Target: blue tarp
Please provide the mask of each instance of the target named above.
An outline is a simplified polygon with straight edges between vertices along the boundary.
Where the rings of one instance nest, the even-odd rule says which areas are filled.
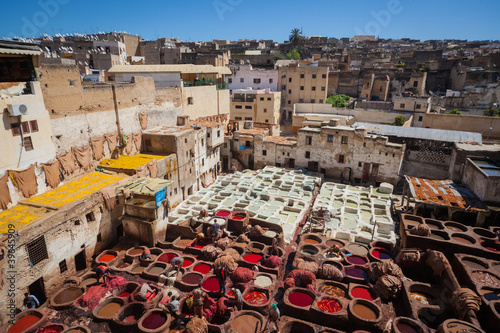
[[[166,198],[166,193],[167,189],[165,186],[165,188],[157,192],[155,196],[156,198],[156,203],[157,207],[160,207],[161,204],[164,199]]]
[[[239,146],[239,150],[246,150],[246,146]]]

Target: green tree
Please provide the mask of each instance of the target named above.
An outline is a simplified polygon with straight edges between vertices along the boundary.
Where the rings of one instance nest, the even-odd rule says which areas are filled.
[[[292,29],[289,36],[289,40],[293,45],[297,46],[302,43],[301,42],[303,38],[303,37],[301,34],[301,30],[297,28],[293,28],[295,29]]]
[[[326,103],[327,104],[332,104],[333,107],[337,107],[341,108],[346,107],[348,102],[350,101],[350,97],[346,95],[342,94],[335,94],[337,95],[332,95],[327,98]]]
[[[400,116],[395,117],[395,120],[393,124],[391,125],[396,126],[403,126],[406,121],[406,118],[404,116],[400,115]]]
[[[485,116],[500,117],[500,111],[498,109],[494,108],[492,108],[485,110],[484,113]]]
[[[300,54],[295,47],[292,51],[286,54],[286,58],[292,60],[300,60],[301,58]]]
[[[459,111],[458,110],[458,109],[455,108],[451,111],[445,113],[447,114],[460,115],[463,114]]]

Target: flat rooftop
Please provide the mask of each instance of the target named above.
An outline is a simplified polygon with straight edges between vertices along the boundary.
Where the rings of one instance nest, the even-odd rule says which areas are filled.
[[[116,191],[123,190],[128,190],[132,193],[136,194],[149,195],[153,196],[157,193],[163,190],[167,187],[173,183],[173,181],[156,178],[135,178],[129,180],[122,184],[116,187]]]
[[[165,157],[166,156],[154,155],[142,154],[138,154],[133,156],[122,155],[117,159],[104,159],[99,163],[99,167],[105,168],[120,169],[125,169],[136,170],[154,160],[155,159],[157,160]]]
[[[212,65],[202,65],[182,64],[177,65],[117,65],[112,67],[108,72],[111,73],[169,73],[192,74],[224,74],[228,75],[232,74],[231,70],[227,67],[216,67]]]

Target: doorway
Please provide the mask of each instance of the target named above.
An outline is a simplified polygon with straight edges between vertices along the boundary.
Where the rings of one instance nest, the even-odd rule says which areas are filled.
[[[30,285],[29,285],[28,289],[30,294],[33,295],[39,300],[40,304],[41,304],[45,303],[47,298],[46,297],[44,285],[43,277],[41,277]]]
[[[124,231],[123,224],[119,224],[121,225],[118,225],[116,229],[117,236],[118,240],[121,236],[124,236]]]
[[[85,270],[87,267],[86,256],[85,249],[80,252],[74,257],[75,261],[75,267],[77,272],[83,270]]]

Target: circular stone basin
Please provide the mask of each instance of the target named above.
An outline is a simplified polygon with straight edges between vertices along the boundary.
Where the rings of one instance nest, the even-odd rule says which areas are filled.
[[[216,277],[212,277],[208,279],[202,284],[202,288],[203,288],[208,291],[213,292],[219,292],[220,290],[219,284],[217,279]]]
[[[183,268],[191,266],[194,262],[192,259],[193,258],[184,258],[184,261],[182,266]]]
[[[325,284],[321,286],[318,291],[322,294],[335,297],[341,298],[345,298],[345,291],[341,288],[333,285]]]
[[[407,324],[402,323],[398,323],[395,325],[397,329],[398,329],[400,333],[418,333],[418,331],[411,326]]]
[[[315,246],[311,245],[304,245],[301,250],[300,252],[307,255],[314,255],[318,253],[320,251]]]
[[[243,259],[246,261],[254,264],[256,263],[260,260],[261,260],[263,256],[258,254],[248,254],[243,257]]]
[[[429,295],[421,292],[410,292],[410,297],[415,300],[423,304],[427,305],[431,304],[431,302],[435,298]]]
[[[424,223],[428,225],[430,229],[434,230],[438,230],[443,229],[443,227],[441,223],[436,221],[430,221],[428,220]]]
[[[453,231],[460,232],[465,232],[467,231],[467,227],[465,227],[465,226],[455,222],[446,222],[445,225],[445,227]]]
[[[372,291],[371,292],[368,288],[362,287],[356,287],[352,289],[351,292],[352,297],[357,298],[366,299],[364,300],[372,301],[377,298]]]
[[[391,255],[385,251],[378,249],[374,249],[371,253],[373,257],[383,260],[392,259]]]
[[[108,262],[116,258],[116,256],[112,254],[106,254],[104,255],[99,258],[99,262]]]
[[[147,271],[147,273],[154,275],[159,275],[161,273],[165,270],[165,267],[161,266],[153,266],[152,268]]]
[[[475,243],[475,241],[472,237],[462,234],[453,234],[451,238],[452,238],[453,241],[461,243],[467,245],[471,245]]]
[[[112,302],[107,304],[98,311],[97,315],[104,318],[112,318],[118,311],[122,306],[123,305],[117,302]]]
[[[231,219],[236,220],[244,220],[246,218],[246,214],[242,213],[234,213],[231,218]]]
[[[83,294],[83,292],[80,288],[74,287],[70,287],[59,292],[54,298],[54,303],[59,304],[64,304],[69,303],[76,300],[77,299]]]
[[[122,269],[129,267],[131,264],[132,263],[124,262],[120,264],[117,268]]]
[[[226,211],[220,211],[216,213],[215,216],[220,217],[228,217],[230,214],[230,212]]]
[[[41,320],[41,318],[35,315],[26,315],[15,322],[15,324],[8,329],[6,333],[19,333],[23,332],[27,329]]]
[[[478,235],[482,237],[491,238],[491,239],[495,239],[497,238],[496,234],[492,232],[489,230],[482,228],[473,228],[473,232]]]
[[[355,278],[362,279],[366,280],[368,278],[368,274],[363,270],[359,268],[353,267],[349,268],[346,268],[345,270],[345,274],[348,276]]]
[[[288,297],[290,303],[296,306],[305,307],[310,306],[313,302],[313,297],[308,294],[303,292],[296,291],[291,293]]]
[[[157,258],[157,261],[168,263],[174,258],[178,256],[177,255],[173,253],[165,253],[163,254]]]
[[[252,315],[247,314],[243,314],[235,318],[232,325],[232,328],[235,333],[247,333],[260,332],[261,330],[262,323],[260,319]]]
[[[312,238],[308,238],[303,241],[306,243],[315,245],[313,244],[320,244],[320,242],[315,239]]]
[[[431,231],[430,239],[431,238],[438,240],[446,240],[445,236],[434,231]]]
[[[476,271],[471,274],[471,279],[476,282],[484,284],[490,286],[494,288],[500,288],[500,280],[494,275],[486,271]]]
[[[487,265],[479,262],[478,260],[472,259],[464,259],[466,258],[462,259],[462,263],[466,265],[468,267],[472,269],[480,270],[488,268],[487,267]]]
[[[253,305],[263,305],[267,303],[268,299],[265,293],[257,291],[255,291],[248,293],[245,297],[245,301]]]
[[[146,317],[142,322],[142,326],[147,329],[152,330],[158,329],[160,327],[165,324],[168,318],[165,314],[158,313],[154,313]]]
[[[353,255],[351,256],[347,256],[346,260],[350,263],[352,264],[359,265],[363,265],[367,263],[367,260],[364,258],[359,256]]]
[[[189,284],[196,285],[200,283],[203,278],[203,277],[198,274],[194,273],[188,273],[182,277],[181,281],[187,284]]]
[[[264,288],[266,288],[270,286],[273,282],[271,278],[269,276],[265,275],[258,275],[254,280],[254,284],[259,287]]]
[[[363,304],[355,304],[352,311],[355,314],[359,317],[366,320],[376,320],[377,318],[377,313],[369,307]]]
[[[496,301],[500,300],[500,291],[498,290],[494,290],[487,288],[482,288],[480,292],[486,300],[491,301]]]
[[[500,245],[497,243],[492,242],[488,241],[483,241],[481,244],[484,248],[490,251],[496,252],[500,252]]]
[[[146,267],[142,266],[138,265],[140,266],[138,266],[131,270],[133,271],[130,272],[135,273],[142,273]]]
[[[86,287],[93,284],[97,283],[97,278],[93,277],[89,277],[85,279],[78,285],[81,287]]]
[[[128,255],[133,256],[135,256],[142,255],[143,251],[144,250],[140,248],[136,248],[136,249],[129,250]]]
[[[193,269],[194,272],[198,272],[202,274],[206,274],[211,270],[211,266],[207,264],[203,263],[199,263],[201,264],[196,265]]]
[[[53,324],[44,327],[37,330],[36,333],[58,333],[63,331],[64,330],[64,326],[61,325],[63,324]]]
[[[481,331],[476,330],[472,325],[464,322],[454,321],[450,322],[446,325],[446,327],[447,331],[451,333],[478,333]]]
[[[331,299],[327,299],[323,298],[324,299],[320,299],[317,303],[318,308],[324,312],[333,313],[340,311],[342,308],[339,302],[336,301]]]
[[[117,297],[128,297],[132,294],[129,292],[124,292]]]
[[[365,256],[367,255],[369,251],[368,250],[365,246],[359,244],[353,243],[351,243],[345,247],[345,249],[354,255],[361,256]]]
[[[326,243],[327,246],[330,247],[334,245],[336,245],[340,248],[344,247],[344,243],[333,239],[329,239],[331,240],[327,240]]]

